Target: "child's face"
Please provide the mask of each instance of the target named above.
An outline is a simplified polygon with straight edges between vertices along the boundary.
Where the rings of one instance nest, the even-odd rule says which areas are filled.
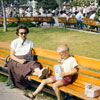
[[[69,56],[69,51],[67,50],[65,51],[63,51],[59,52],[59,54],[62,60],[63,59],[64,59]]]

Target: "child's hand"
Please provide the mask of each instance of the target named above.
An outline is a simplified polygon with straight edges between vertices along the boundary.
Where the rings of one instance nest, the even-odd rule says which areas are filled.
[[[61,76],[62,77],[66,76],[65,72],[62,72],[58,74]]]

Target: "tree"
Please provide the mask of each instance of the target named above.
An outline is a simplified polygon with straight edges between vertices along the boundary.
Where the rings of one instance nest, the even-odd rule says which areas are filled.
[[[4,0],[1,0],[1,4],[3,13],[3,20],[4,32],[8,31],[7,30],[6,19],[6,13],[5,9]]]
[[[57,3],[60,7],[63,2],[63,0],[56,0]]]
[[[98,6],[100,6],[100,0],[96,1],[98,2]]]
[[[45,9],[54,9],[59,6],[57,5],[56,0],[37,0],[38,2],[38,8],[43,7]]]

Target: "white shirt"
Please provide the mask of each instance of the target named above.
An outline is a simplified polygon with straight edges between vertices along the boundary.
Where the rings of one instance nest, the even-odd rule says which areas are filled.
[[[66,20],[68,20],[68,16],[64,13],[61,15],[59,16],[62,17],[66,17]]]
[[[91,15],[90,18],[90,19],[94,19],[95,17],[95,13]]]
[[[84,15],[80,12],[76,15],[76,19],[80,21],[82,20],[83,16]]]
[[[20,37],[12,41],[11,46],[10,47],[15,50],[15,55],[18,56],[22,56],[28,54],[34,45],[34,43],[30,40],[26,39],[23,45],[22,46],[23,41]]]
[[[74,67],[78,66],[78,65],[75,58],[73,57],[69,57],[68,59],[64,60],[61,66],[62,67],[62,71],[65,72],[72,72],[74,68]]]

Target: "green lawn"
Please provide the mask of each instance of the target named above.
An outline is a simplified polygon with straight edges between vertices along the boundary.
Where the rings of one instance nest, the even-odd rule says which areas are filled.
[[[41,27],[37,28],[30,28],[30,32],[28,36],[28,38],[32,40],[35,44],[36,47],[38,47],[51,50],[56,50],[56,49],[59,44],[66,43],[70,46],[71,53],[77,55],[84,56],[88,57],[95,58],[99,59],[100,57],[100,36],[99,32],[98,34],[90,34],[90,33],[74,31],[62,28],[42,28],[44,27],[40,28]],[[8,28],[8,32],[4,33],[3,30],[3,28],[0,28],[0,42],[8,42],[10,43],[13,39],[17,38],[16,34],[15,33],[15,28]]]

